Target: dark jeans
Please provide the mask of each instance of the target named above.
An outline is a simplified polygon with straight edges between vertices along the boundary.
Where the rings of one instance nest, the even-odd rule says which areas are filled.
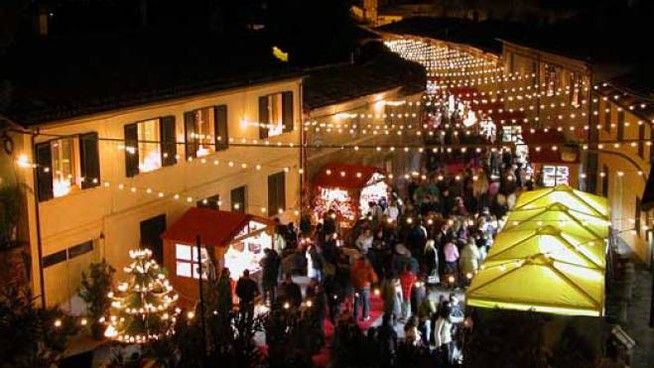
[[[370,287],[364,287],[366,288],[355,289],[353,314],[355,321],[357,320],[358,310],[361,305],[362,311],[362,317],[365,318],[369,317],[370,301]]]
[[[263,297],[264,302],[269,302],[271,306],[272,305],[276,299],[277,295],[276,294],[276,285],[274,284],[263,283],[262,285]]]
[[[254,315],[254,301],[246,302],[248,301],[240,301],[239,306],[239,312],[242,320],[246,322],[249,327],[252,323]]]

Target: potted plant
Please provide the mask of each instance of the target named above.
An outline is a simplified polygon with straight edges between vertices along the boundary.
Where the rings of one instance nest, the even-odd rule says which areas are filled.
[[[0,293],[0,345],[0,366],[7,367],[25,368],[32,367],[48,367],[57,366],[63,355],[70,337],[74,336],[77,330],[74,320],[60,309],[56,307],[41,308],[36,306],[35,300],[29,288],[22,288],[11,285],[4,286]]]
[[[88,272],[82,272],[82,279],[79,294],[82,299],[87,305],[87,312],[92,321],[90,325],[91,333],[92,337],[99,340],[103,338],[103,325],[99,321],[107,312],[111,304],[111,300],[108,296],[112,286],[115,269],[103,259],[101,262],[90,264]]]

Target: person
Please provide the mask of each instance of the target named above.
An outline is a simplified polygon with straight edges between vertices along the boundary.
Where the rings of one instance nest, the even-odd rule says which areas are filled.
[[[424,265],[424,269],[427,276],[427,282],[431,284],[436,284],[440,282],[438,271],[438,252],[435,246],[435,242],[432,238],[426,242],[425,247],[423,253]]]
[[[381,362],[384,362],[384,367],[391,367],[395,366],[395,357],[398,345],[398,338],[397,333],[391,323],[391,316],[384,314],[382,318],[382,324],[377,329],[377,337],[379,342]]]
[[[300,287],[294,282],[292,278],[292,274],[287,273],[283,282],[281,285],[281,292],[283,296],[281,298],[281,302],[285,304],[286,303],[293,307],[300,307],[302,300],[302,293]]]
[[[383,281],[381,285],[381,293],[384,303],[384,314],[390,316],[393,324],[399,319],[401,311],[401,301],[402,297],[401,290],[401,286],[397,275],[391,272]]]
[[[457,267],[459,256],[459,252],[457,247],[454,242],[453,236],[450,236],[445,244],[443,248],[444,257],[446,266],[445,269],[447,273],[452,274],[457,274]]]
[[[286,240],[287,230],[287,226],[282,224],[279,218],[275,218],[274,221],[275,224],[273,236],[273,248],[281,251],[286,249],[287,244]]]
[[[314,323],[312,324],[320,331],[320,340],[324,342],[324,326],[323,321],[325,317],[325,310],[327,303],[327,299],[324,288],[318,279],[312,278],[307,286],[305,294],[307,302],[306,304],[309,309],[309,316],[313,318]]]
[[[421,334],[424,346],[429,346],[430,344],[431,331],[432,323],[431,319],[435,312],[435,308],[434,303],[431,298],[427,295],[422,301],[420,305],[418,306],[417,315],[419,319],[419,324],[418,328]]]
[[[218,285],[217,289],[218,293],[218,311],[222,317],[231,312],[233,306],[230,273],[229,269],[225,267],[222,271],[218,280]]]
[[[411,313],[411,296],[414,285],[418,277],[411,271],[411,267],[408,265],[406,265],[400,276],[400,282],[402,289],[401,321],[406,321],[409,317]]]
[[[390,204],[383,213],[393,222],[396,222],[398,217],[400,213],[397,202],[396,200],[392,200]]]
[[[449,311],[442,307],[441,310],[434,326],[434,340],[436,348],[436,353],[440,361],[445,363],[446,365],[450,365],[452,360],[452,325],[449,319]]]
[[[350,275],[350,280],[354,289],[354,299],[353,316],[356,321],[359,307],[361,305],[362,313],[362,320],[365,321],[369,320],[370,300],[369,302],[371,284],[372,284],[377,282],[377,276],[366,257],[362,256],[356,261],[351,270]]]
[[[309,270],[309,277],[315,278],[320,281],[323,277],[323,269],[325,265],[325,260],[322,254],[321,248],[315,244],[311,244],[307,252],[309,254],[311,266]]]
[[[251,324],[254,316],[254,305],[255,299],[259,294],[258,284],[250,278],[249,269],[244,269],[242,277],[238,281],[236,287],[236,293],[239,299],[239,311],[243,320],[247,321],[248,326]]]
[[[267,247],[264,251],[264,256],[261,260],[260,263],[262,267],[262,281],[263,297],[264,301],[270,305],[276,300],[276,293],[277,283],[279,275],[279,271],[281,263],[281,259],[275,250]]]
[[[449,321],[453,324],[459,324],[463,322],[465,317],[462,309],[458,299],[454,293],[449,294],[449,300],[448,307],[449,313],[448,317]]]
[[[477,246],[475,242],[475,239],[471,237],[463,248],[460,255],[459,263],[462,275],[467,279],[471,279],[473,275],[475,275],[478,269],[479,265],[479,261],[481,257]]]
[[[356,246],[363,255],[367,255],[368,251],[372,246],[373,242],[373,236],[372,232],[370,228],[366,228],[357,238],[355,242]]]
[[[419,346],[422,344],[422,340],[421,335],[418,329],[418,320],[417,316],[411,316],[408,320],[404,327],[405,337],[405,343],[414,346]]]

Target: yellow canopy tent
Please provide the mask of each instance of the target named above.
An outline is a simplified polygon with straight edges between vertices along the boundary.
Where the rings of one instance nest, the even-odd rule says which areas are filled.
[[[566,185],[561,185],[554,187],[524,192],[520,195],[515,204],[513,210],[519,210],[541,208],[555,203],[564,205],[570,209],[585,214],[609,219],[609,208],[607,198],[576,190]]]
[[[570,315],[602,316],[604,307],[604,275],[603,271],[556,260],[546,254],[536,254],[524,259],[484,264],[482,269],[473,279],[471,284],[466,293],[466,303],[470,306],[523,310]]]
[[[510,231],[502,231],[497,237],[485,260],[484,265],[489,266],[493,264],[519,259],[524,259],[535,254],[545,254],[554,260],[568,263],[589,268],[606,269],[604,239],[589,238],[570,233],[563,232],[557,227],[550,225],[545,225],[539,228],[524,227],[518,226]]]
[[[520,230],[535,229],[548,225],[558,227],[564,233],[591,239],[606,239],[609,234],[609,229],[610,223],[607,218],[589,215],[579,211],[573,210],[562,204],[555,203],[544,207],[510,211],[502,232],[511,231],[519,226]]]

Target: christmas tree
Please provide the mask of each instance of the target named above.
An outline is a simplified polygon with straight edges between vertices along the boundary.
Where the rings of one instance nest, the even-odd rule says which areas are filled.
[[[179,296],[174,292],[167,278],[165,272],[152,258],[152,252],[146,248],[141,250],[131,250],[129,254],[133,262],[123,270],[130,275],[129,281],[119,284],[116,291],[108,294],[112,301],[109,319],[104,321],[108,324],[104,337],[127,343],[143,343],[160,339],[173,333],[176,317],[180,310],[174,306]]]

